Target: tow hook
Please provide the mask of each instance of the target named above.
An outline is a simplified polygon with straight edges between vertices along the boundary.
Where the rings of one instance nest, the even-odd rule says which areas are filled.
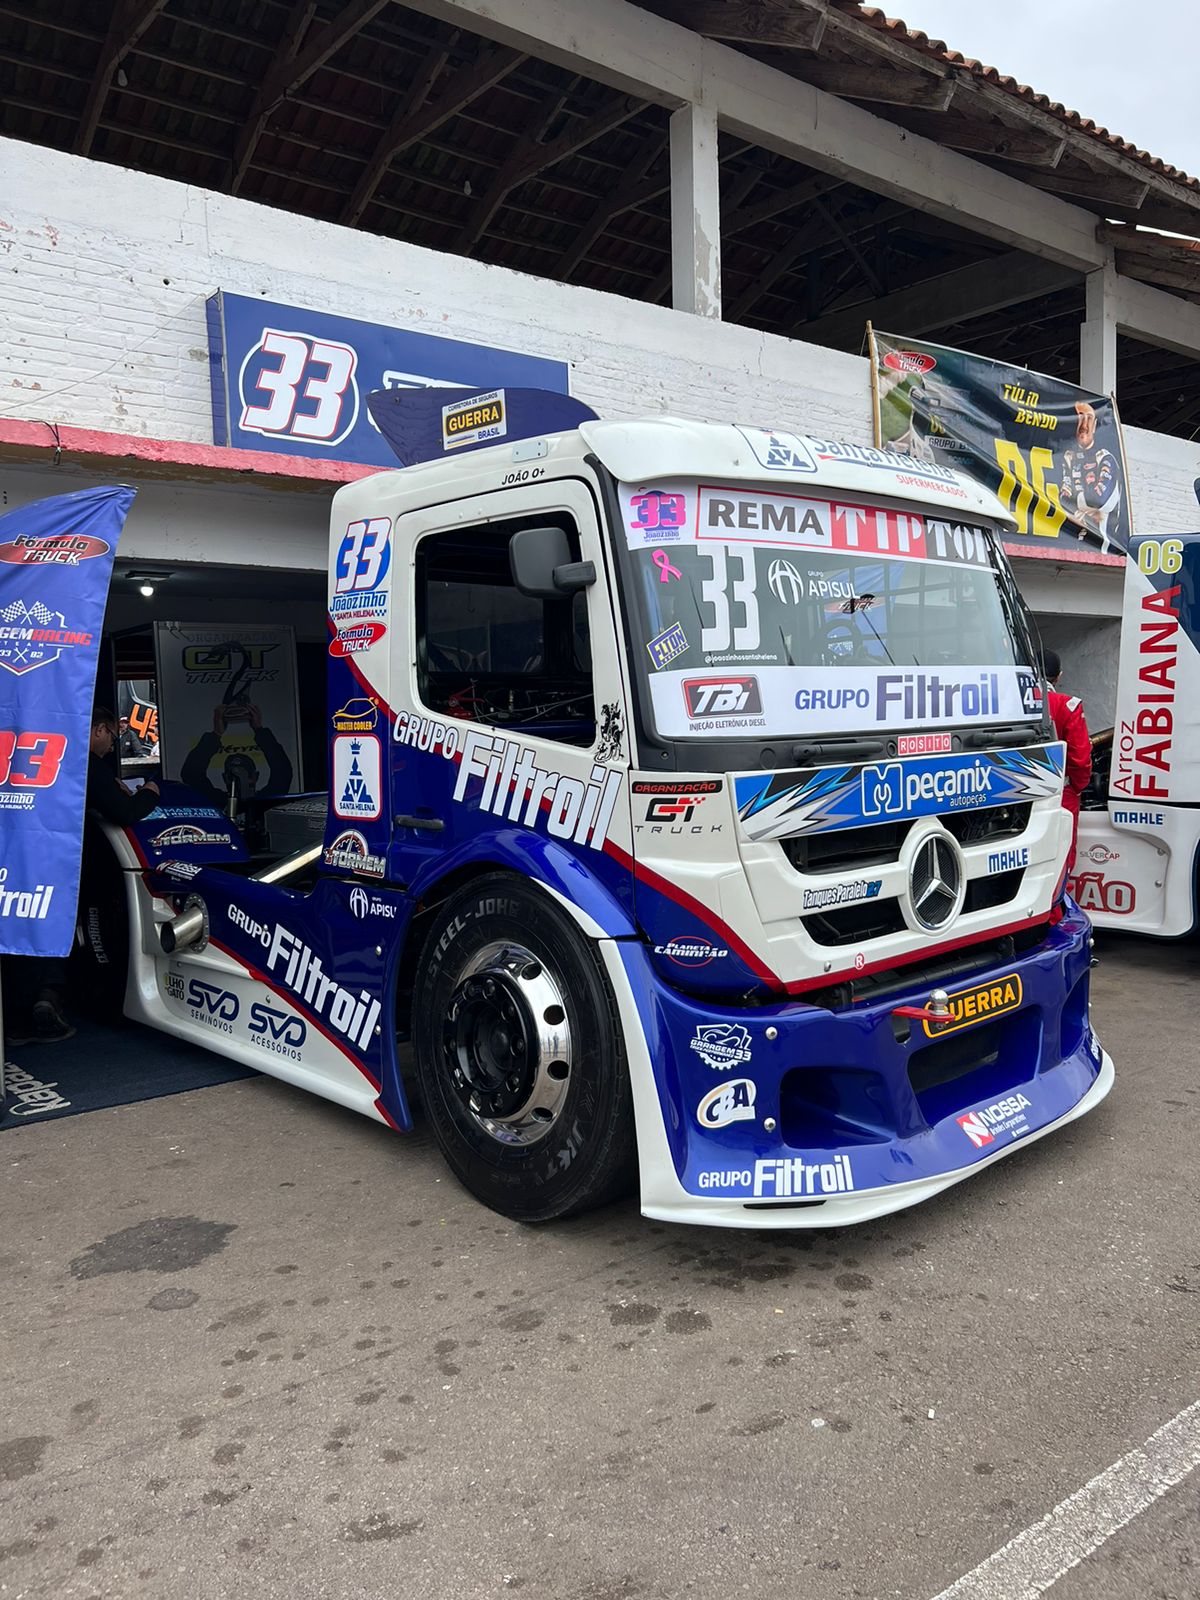
[[[949,996],[944,989],[934,989],[930,995],[928,1005],[924,1007],[904,1006],[893,1008],[891,1015],[895,1017],[922,1021],[928,1024],[931,1032],[939,1032],[953,1021],[949,1003]]]

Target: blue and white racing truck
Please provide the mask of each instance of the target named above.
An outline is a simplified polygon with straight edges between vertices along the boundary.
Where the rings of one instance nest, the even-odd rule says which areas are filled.
[[[1108,1091],[1113,1071],[1089,1024],[1090,925],[1063,892],[1070,819],[1060,805],[1064,749],[1052,739],[1024,612],[998,541],[1008,519],[997,501],[952,473],[871,449],[754,428],[670,420],[602,423],[570,399],[514,390],[434,397],[435,427],[411,425],[405,396],[372,396],[372,410],[408,465],[346,486],[333,498],[328,586],[330,791],[322,841],[254,870],[235,826],[175,785],[151,818],[118,837],[132,926],[126,1014],[407,1131],[413,1085],[451,1170],[478,1199],[514,1219],[544,1222],[597,1204],[638,1183],[646,1216],[712,1225],[789,1228],[858,1222],[919,1202],[1094,1107]]]

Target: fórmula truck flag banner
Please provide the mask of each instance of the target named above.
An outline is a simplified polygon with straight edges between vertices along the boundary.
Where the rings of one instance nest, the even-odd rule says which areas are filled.
[[[1058,379],[956,349],[869,329],[874,399],[876,445],[906,453],[922,461],[955,468],[996,493],[1019,524],[1015,542],[1042,548],[1069,559],[1085,550],[1124,553],[1131,533],[1131,510],[1120,423],[1114,400]]]
[[[71,948],[75,925],[93,693],[99,645],[114,554],[135,490],[126,486],[89,489],[38,501],[0,517],[0,955],[64,956]]]

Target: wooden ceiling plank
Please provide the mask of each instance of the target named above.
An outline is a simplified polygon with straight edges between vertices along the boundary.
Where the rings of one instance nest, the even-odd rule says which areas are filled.
[[[329,60],[372,19],[391,4],[391,0],[351,0],[325,25],[310,32],[309,27],[316,10],[316,0],[295,0],[285,26],[280,53],[265,75],[235,146],[231,167],[230,194],[238,193],[259,139],[265,130],[271,115],[282,100]]]
[[[458,69],[443,85],[437,97],[416,108],[406,102],[382,135],[342,213],[341,222],[348,226],[357,225],[387,171],[399,154],[448,121],[479,95],[499,81],[526,57],[509,46],[486,46],[473,62]],[[461,159],[470,160],[470,152],[459,152]]]
[[[115,10],[92,77],[73,147],[75,155],[87,156],[90,152],[114,75],[124,57],[137,42],[163,9],[167,0],[122,0]]]

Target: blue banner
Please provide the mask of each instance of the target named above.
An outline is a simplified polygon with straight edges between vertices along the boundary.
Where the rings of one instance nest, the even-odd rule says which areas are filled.
[[[509,385],[569,393],[569,368],[565,362],[289,306],[219,291],[207,303],[214,443],[237,448],[393,467],[394,457],[371,417],[365,399],[372,390],[415,390],[451,387],[484,391]]]
[[[114,553],[135,489],[108,486],[45,499],[0,517],[0,954],[63,956],[71,949],[75,925],[93,693],[100,640]]]

